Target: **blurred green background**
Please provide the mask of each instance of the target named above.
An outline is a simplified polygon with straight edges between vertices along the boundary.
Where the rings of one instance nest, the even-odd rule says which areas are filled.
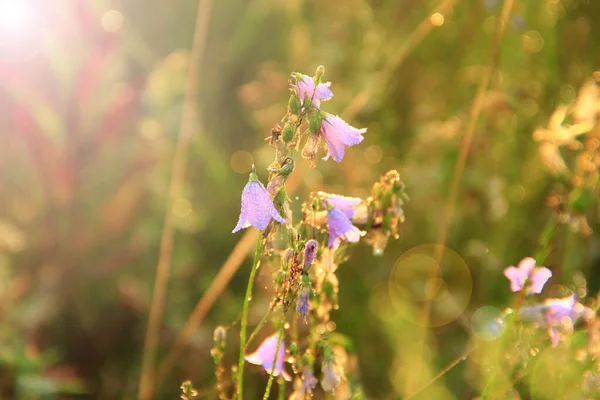
[[[0,398],[135,398],[175,143],[177,139],[198,1],[120,0],[0,0]],[[421,331],[391,305],[386,288],[394,263],[406,249],[436,241],[443,209],[476,87],[488,63],[501,0],[426,1],[400,0],[315,1],[311,0],[220,0],[212,5],[198,86],[199,127],[192,139],[183,194],[172,206],[176,234],[165,316],[160,332],[159,361],[241,236],[230,233],[236,222],[241,191],[253,161],[263,181],[273,154],[263,140],[284,114],[288,98],[287,77],[292,70],[310,74],[322,63],[335,96],[326,106],[331,113],[349,113],[351,125],[369,128],[362,145],[351,148],[342,163],[322,162],[313,170],[302,160],[293,199],[296,210],[312,189],[366,198],[373,182],[388,169],[399,169],[411,200],[406,206],[401,238],[391,242],[381,258],[362,243],[339,269],[340,309],[333,313],[337,331],[348,336],[356,352],[361,380],[368,398],[394,398],[403,393],[404,377],[414,361],[409,350]],[[502,269],[535,252],[540,235],[554,212],[544,204],[551,192],[569,191],[568,182],[551,174],[539,154],[539,143],[532,137],[535,128],[546,125],[559,103],[571,104],[600,63],[600,2],[592,0],[516,1],[502,41],[498,63],[486,95],[449,230],[447,245],[465,260],[473,280],[473,292],[465,316],[487,304],[504,309],[512,299]],[[213,398],[212,332],[219,323],[228,326],[239,317],[250,261],[246,260],[213,307],[160,389],[158,398],[177,398],[182,379],[190,378],[205,398]],[[583,236],[564,224],[558,225],[547,264],[556,273],[551,283],[569,285],[585,275],[592,294],[600,284],[595,268],[600,247],[598,234]],[[427,364],[435,373],[464,352],[470,335],[462,324],[455,321],[429,330]],[[470,398],[472,389],[463,363],[443,377],[436,392],[424,398]],[[259,285],[250,325],[258,323],[270,297]],[[267,378],[254,370],[248,385],[262,388]],[[595,206],[585,209],[590,227],[596,231]],[[230,339],[230,363],[236,358],[234,325]],[[455,5],[440,15],[432,15],[440,5]]]

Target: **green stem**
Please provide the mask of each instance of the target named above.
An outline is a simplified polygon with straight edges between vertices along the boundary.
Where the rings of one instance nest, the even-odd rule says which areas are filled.
[[[276,367],[278,357],[284,332],[285,318],[285,309],[282,305],[282,318],[280,324],[278,335],[278,340],[274,358],[272,366],[266,388],[263,396],[263,400],[268,400],[274,376],[274,372]]]
[[[245,347],[246,339],[246,333],[248,313],[249,303],[251,298],[253,285],[260,260],[262,241],[262,236],[259,235],[256,246],[255,255],[244,300],[242,314],[240,336],[240,349],[238,370],[237,377],[237,396],[238,400],[243,400],[243,379]]]
[[[281,374],[278,378],[279,391],[279,395],[278,400],[285,400],[285,380]]]
[[[259,332],[266,323],[272,311],[272,308],[270,307],[267,312],[263,318],[250,335],[245,345],[246,349],[249,345]]]

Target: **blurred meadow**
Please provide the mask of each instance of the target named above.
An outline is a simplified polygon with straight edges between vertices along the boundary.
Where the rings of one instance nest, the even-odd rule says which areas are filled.
[[[492,354],[508,354],[523,338],[481,342],[480,316],[503,312],[516,301],[502,270],[531,255],[554,272],[544,292],[557,298],[571,292],[593,309],[600,284],[597,170],[600,127],[596,122],[600,101],[600,0],[354,0],[336,1],[294,0],[0,0],[0,399],[137,399],[159,257],[171,267],[158,281],[165,283],[163,314],[157,310],[156,354],[153,399],[178,399],[182,381],[190,379],[202,398],[218,399],[211,349],[216,326],[228,327],[227,365],[236,364],[238,326],[256,232],[231,233],[240,208],[240,195],[254,162],[261,179],[274,154],[264,142],[287,109],[289,73],[296,71],[311,75],[322,64],[335,96],[328,108],[355,126],[369,128],[361,145],[349,148],[342,163],[319,162],[317,169],[298,156],[287,186],[294,212],[313,190],[366,198],[373,183],[389,169],[398,169],[408,196],[399,240],[390,240],[382,254],[362,242],[350,251],[352,257],[338,268],[339,306],[326,328],[346,340],[350,366],[368,399],[587,398],[573,374],[553,375],[551,366],[563,364],[577,372],[571,352],[536,344],[545,356],[516,377],[509,366],[494,375],[481,359]],[[404,256],[435,252],[435,243],[445,245],[453,258],[446,290],[454,300],[437,299],[426,327],[419,320],[420,307],[393,288],[428,279]],[[270,271],[260,269],[248,320],[256,327],[269,303],[272,288]],[[247,366],[246,398],[261,398],[268,375]],[[329,398],[320,390],[314,398]],[[543,332],[535,340],[547,342]]]

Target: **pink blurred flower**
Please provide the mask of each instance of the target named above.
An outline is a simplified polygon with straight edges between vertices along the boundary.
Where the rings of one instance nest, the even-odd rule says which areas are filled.
[[[516,292],[523,290],[527,282],[528,285],[528,293],[541,293],[545,284],[552,275],[552,272],[548,269],[542,266],[536,268],[536,260],[530,257],[527,257],[520,261],[518,267],[510,266],[504,270],[504,275],[510,282],[511,291]]]
[[[273,367],[278,340],[278,335],[274,334],[263,341],[255,352],[245,356],[245,360],[253,364],[262,366],[269,375]],[[291,381],[291,376],[284,370],[285,350],[285,346],[283,340],[282,340],[279,347],[279,351],[277,355],[277,359],[273,373],[274,376],[282,375],[286,381]]]

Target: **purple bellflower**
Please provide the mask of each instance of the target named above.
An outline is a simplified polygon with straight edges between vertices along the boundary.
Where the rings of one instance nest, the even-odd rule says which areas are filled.
[[[337,372],[332,360],[322,362],[322,372],[323,376],[321,381],[321,385],[324,390],[328,392],[332,392],[335,396],[337,389],[341,383],[341,375]]]
[[[321,129],[320,129],[324,139],[328,146],[328,153],[324,159],[327,160],[331,156],[337,163],[341,162],[344,156],[346,146],[353,146],[362,142],[364,138],[362,134],[366,132],[366,128],[359,129],[351,126],[339,117],[335,115],[326,114],[321,123]]]
[[[540,294],[544,286],[553,274],[549,269],[542,266],[536,268],[536,260],[530,257],[527,257],[520,261],[518,267],[510,266],[504,270],[504,275],[510,282],[511,292],[517,292],[523,290],[526,284],[528,284],[528,292]]]
[[[277,347],[278,339],[278,335],[274,334],[263,341],[255,352],[245,356],[245,360],[253,364],[262,366],[269,375],[273,369],[273,376],[282,375],[286,381],[292,381],[291,376],[284,370],[285,348],[283,340],[281,341],[274,370],[273,367],[273,363]]]
[[[349,197],[333,194],[327,194],[322,192],[318,192],[323,195],[326,202],[333,207],[337,208],[341,211],[349,218],[353,218],[354,214],[354,207],[361,203],[363,199],[353,197]]]
[[[304,105],[305,99],[307,97],[312,100],[312,104],[317,108],[320,108],[320,101],[328,100],[334,95],[330,89],[331,82],[321,83],[315,87],[313,78],[306,75],[302,75],[302,78],[298,81],[296,85],[299,98],[302,105]]]
[[[363,201],[359,198],[348,197],[332,194],[324,194],[324,199],[331,208],[328,211],[327,221],[329,232],[328,248],[336,248],[339,244],[341,238],[349,242],[358,242],[366,233],[360,230],[352,224],[351,219],[354,214],[354,207]]]
[[[305,400],[307,396],[311,394],[316,387],[318,380],[314,376],[313,372],[310,367],[304,365],[302,372],[302,379],[297,379],[294,383],[294,391],[288,400]]]
[[[304,391],[308,393],[312,393],[312,390],[314,390],[318,382],[316,378],[314,377],[313,372],[308,366],[303,367],[302,376],[302,383]]]
[[[232,233],[234,233],[242,229],[252,226],[261,230],[265,229],[272,218],[285,225],[286,220],[278,213],[268,192],[265,187],[258,179],[255,172],[251,172],[249,181],[244,188],[241,197],[241,210],[238,222]]]
[[[328,248],[336,248],[339,244],[341,239],[351,243],[359,241],[361,236],[365,236],[366,232],[360,230],[355,226],[352,223],[349,217],[342,211],[334,207],[329,210],[327,218],[329,233]]]
[[[296,310],[301,316],[306,316],[310,308],[309,306],[309,302],[311,291],[310,286],[306,285],[300,289],[297,301]]]

